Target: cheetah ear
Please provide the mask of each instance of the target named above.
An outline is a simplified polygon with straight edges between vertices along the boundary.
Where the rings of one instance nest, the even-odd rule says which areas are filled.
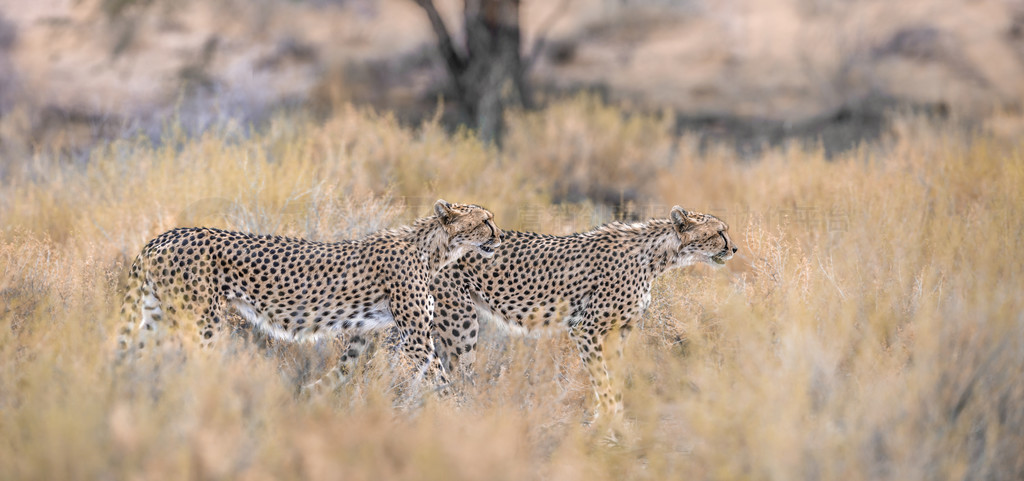
[[[434,211],[442,225],[447,225],[455,218],[457,214],[450,203],[442,199],[438,199],[434,205]]]
[[[689,213],[679,206],[674,206],[671,211],[670,218],[680,231],[684,231],[691,228],[696,224],[689,217]]]

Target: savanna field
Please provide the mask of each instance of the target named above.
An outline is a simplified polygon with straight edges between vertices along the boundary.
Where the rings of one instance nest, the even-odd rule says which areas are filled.
[[[385,115],[355,108],[341,109],[322,122],[287,114],[259,127],[224,123],[193,136],[169,121],[159,139],[130,137],[101,144],[81,156],[49,147],[4,161],[0,191],[0,479],[169,479],[507,480],[730,479],[816,480],[1021,479],[1024,475],[1024,156],[1021,143],[975,128],[898,114],[880,140],[826,159],[822,149],[793,144],[741,159],[731,149],[677,136],[668,116],[630,114],[580,97],[531,113],[513,113],[501,151],[486,147],[467,133],[450,133],[436,121],[410,128]],[[493,211],[499,227],[565,234],[613,220],[612,209],[573,199],[631,190],[638,217],[666,217],[672,205],[717,215],[727,222],[740,253],[719,270],[702,265],[670,272],[655,283],[651,307],[628,344],[619,374],[631,436],[618,446],[602,442],[605,432],[582,424],[594,407],[588,378],[568,337],[511,338],[485,325],[473,382],[460,382],[450,397],[414,393],[407,369],[383,336],[352,382],[325,396],[301,400],[295,390],[327,369],[343,345],[329,342],[298,346],[252,342],[242,329],[228,347],[212,352],[190,350],[172,362],[146,363],[115,369],[112,363],[126,268],[147,240],[175,226],[200,225],[329,241],[352,238],[427,214],[434,199],[479,203]]]

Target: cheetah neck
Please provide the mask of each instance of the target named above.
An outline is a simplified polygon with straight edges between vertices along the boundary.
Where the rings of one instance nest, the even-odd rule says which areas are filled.
[[[649,259],[652,275],[657,276],[678,266],[677,259],[682,242],[673,224],[668,219],[663,222],[656,222],[652,221],[649,227],[650,231],[642,243],[643,257]]]
[[[428,265],[432,276],[437,274],[442,268],[450,263],[461,255],[461,248],[450,246],[450,235],[437,219],[432,219],[429,226],[425,226],[424,235],[422,239],[418,244],[420,251],[425,253]]]
[[[619,239],[632,247],[629,255],[646,260],[652,275],[657,276],[678,266],[678,255],[682,242],[673,223],[667,219],[654,219],[643,223],[625,224],[616,222],[602,226],[584,235],[594,235]]]
[[[456,257],[458,253],[449,244],[450,236],[435,215],[430,217],[419,218],[410,225],[401,227],[387,231],[384,235],[390,237],[400,239],[410,243],[421,261],[427,264],[432,276]]]

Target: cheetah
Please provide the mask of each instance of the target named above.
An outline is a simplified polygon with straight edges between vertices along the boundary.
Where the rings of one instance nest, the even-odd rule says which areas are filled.
[[[434,206],[434,215],[418,219],[412,225],[377,232],[360,239],[329,243],[274,236],[258,235],[207,228],[178,228],[160,235],[147,243],[130,268],[128,287],[121,313],[126,323],[119,332],[118,359],[138,355],[163,341],[160,330],[195,336],[203,349],[210,349],[225,330],[225,316],[231,309],[272,338],[287,341],[310,341],[344,332],[361,332],[390,325],[397,326],[406,353],[423,374],[431,372],[447,382],[435,352],[430,330],[434,301],[429,292],[430,281],[440,269],[470,252],[488,259],[499,245],[501,233],[489,211],[477,205],[453,204],[439,199]],[[304,388],[328,389],[331,379],[325,377]]]
[[[729,236],[726,223],[711,215],[685,211],[676,205],[667,219],[654,219],[637,224],[610,223],[587,232],[562,236],[506,231],[494,258],[478,255],[467,256],[441,270],[433,281],[432,290],[435,300],[434,333],[438,348],[449,370],[456,368],[467,369],[471,364],[478,335],[478,309],[512,332],[528,333],[548,329],[567,329],[590,375],[598,406],[593,413],[595,421],[602,413],[612,419],[621,419],[621,394],[613,388],[606,360],[606,340],[618,331],[616,359],[622,358],[622,345],[636,322],[650,305],[652,281],[668,270],[701,262],[720,267],[738,251]]]

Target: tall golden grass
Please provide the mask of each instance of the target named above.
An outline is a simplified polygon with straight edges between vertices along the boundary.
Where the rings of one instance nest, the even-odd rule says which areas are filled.
[[[252,134],[226,124],[194,139],[169,126],[159,143],[127,138],[94,149],[85,161],[74,161],[42,150],[30,158],[8,158],[0,198],[0,471],[4,479],[625,479],[1020,479],[1024,474],[1024,160],[1020,146],[915,118],[898,118],[886,140],[827,161],[818,149],[794,146],[768,151],[755,160],[739,160],[726,149],[699,149],[691,138],[676,139],[664,118],[631,116],[588,99],[576,99],[536,114],[513,114],[506,147],[501,153],[432,122],[411,130],[385,115],[347,108],[321,124],[286,116]],[[606,434],[581,425],[591,401],[588,380],[566,338],[508,339],[489,329],[478,354],[476,380],[447,398],[405,396],[408,372],[396,368],[391,350],[378,350],[352,382],[336,393],[304,402],[293,396],[298,383],[322,370],[333,353],[331,344],[262,349],[240,340],[216,352],[188,351],[182,359],[115,370],[111,363],[125,265],[147,239],[176,225],[197,224],[331,240],[352,237],[423,214],[436,197],[487,205],[503,228],[530,227],[558,233],[610,220],[597,206],[552,207],[570,182],[589,188],[639,190],[648,202],[637,210],[662,217],[673,204],[718,214],[728,222],[741,253],[724,269],[696,267],[666,275],[655,285],[653,305],[628,345],[621,377],[633,436],[629,443],[610,448],[599,441]]]

